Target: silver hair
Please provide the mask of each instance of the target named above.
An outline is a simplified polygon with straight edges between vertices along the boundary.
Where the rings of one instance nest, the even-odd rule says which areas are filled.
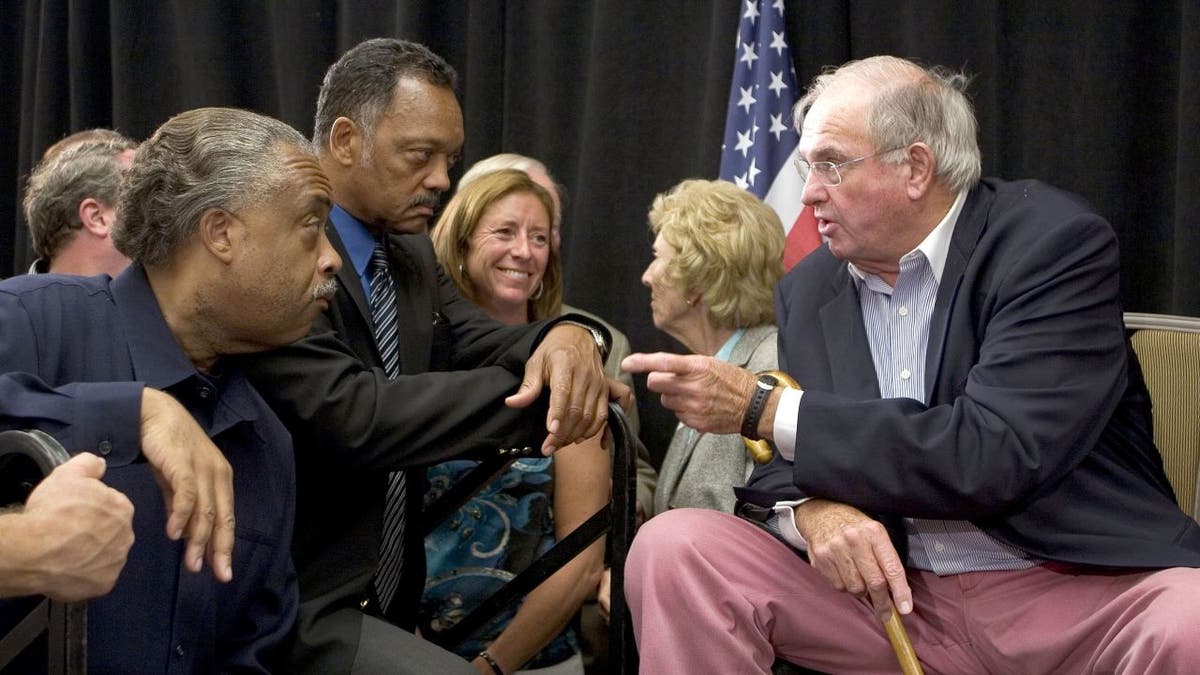
[[[831,88],[853,81],[871,88],[875,94],[866,119],[866,136],[876,149],[901,148],[920,140],[929,146],[936,160],[936,177],[949,189],[955,192],[973,187],[981,175],[981,160],[977,137],[977,123],[972,105],[964,92],[971,79],[967,75],[940,67],[924,67],[907,60],[891,56],[876,56],[847,63],[824,72],[815,79],[794,109],[794,120],[797,130],[802,129],[804,116],[819,97]],[[897,162],[902,161],[898,154],[884,153],[879,160]]]
[[[139,147],[121,194],[113,244],[130,259],[148,266],[163,263],[195,231],[204,212],[217,208],[233,213],[249,203],[260,203],[273,197],[289,180],[282,163],[284,148],[295,148],[313,156],[311,143],[292,127],[275,119],[245,110],[226,108],[200,108],[173,116]]]
[[[116,207],[123,169],[117,157],[123,152],[138,147],[132,140],[121,137],[117,139],[75,141],[43,159],[31,174],[27,182],[23,202],[23,210],[30,232],[34,251],[41,258],[49,261],[71,240],[82,226],[79,216],[79,205],[84,199],[92,198],[108,206]]]

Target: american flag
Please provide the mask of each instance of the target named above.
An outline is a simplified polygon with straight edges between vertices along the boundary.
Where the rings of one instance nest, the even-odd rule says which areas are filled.
[[[722,149],[720,177],[750,191],[776,210],[788,236],[783,265],[788,269],[821,244],[812,210],[801,203],[803,182],[792,166],[792,159],[799,140],[792,122],[792,109],[798,97],[794,67],[785,35],[784,0],[743,0],[736,43],[736,56]]]

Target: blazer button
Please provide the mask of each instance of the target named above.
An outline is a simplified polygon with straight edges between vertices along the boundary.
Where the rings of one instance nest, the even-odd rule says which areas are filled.
[[[360,609],[366,610],[369,604],[369,598],[365,598],[361,600],[360,605]]]

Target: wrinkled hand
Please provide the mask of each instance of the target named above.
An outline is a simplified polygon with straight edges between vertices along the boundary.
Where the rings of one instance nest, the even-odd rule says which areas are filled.
[[[602,363],[591,334],[584,328],[570,324],[558,324],[548,331],[526,364],[524,377],[517,393],[507,398],[505,402],[509,407],[522,408],[534,403],[545,386],[550,390],[549,408],[546,420],[547,437],[542,446],[543,454],[549,455],[559,448],[599,434],[607,418],[607,406],[611,390],[629,389],[618,383],[619,389],[605,377]]]
[[[599,584],[597,594],[597,604],[599,615],[607,625],[610,621],[611,583],[611,568],[606,567],[603,572]]]
[[[894,602],[900,614],[908,614],[912,608],[912,595],[906,579],[903,565],[882,524],[852,506],[823,499],[812,499],[795,507],[795,520],[798,530],[807,542],[810,563],[837,589],[868,597],[881,620],[887,620]]]
[[[621,366],[624,371],[633,373],[648,372],[647,385],[650,390],[661,394],[662,405],[675,413],[681,422],[698,431],[721,434],[739,433],[744,416],[755,387],[756,377],[750,372],[708,356],[661,353],[633,354],[624,359]]]
[[[38,566],[47,579],[41,592],[59,601],[72,602],[106,594],[111,590],[123,566],[134,539],[132,527],[133,505],[125,495],[101,482],[106,466],[102,459],[89,453],[81,453],[55,469],[30,493],[20,517],[32,519],[30,529],[47,548],[40,553]]]
[[[166,393],[146,387],[143,391],[141,440],[143,454],[153,470],[168,510],[167,535],[173,541],[185,536],[188,541],[184,559],[186,567],[193,572],[201,571],[206,551],[214,574],[219,581],[227,582],[232,579],[231,555],[235,536],[234,500],[231,468],[227,460],[182,405]]]

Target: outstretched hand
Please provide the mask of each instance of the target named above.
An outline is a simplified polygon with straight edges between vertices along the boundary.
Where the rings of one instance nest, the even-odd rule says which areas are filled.
[[[749,400],[754,391],[756,376],[750,372],[709,356],[697,355],[682,355],[658,352],[650,354],[638,353],[626,357],[620,365],[624,371],[634,373],[648,372],[647,385],[650,390],[660,394],[662,405],[675,413],[681,422],[698,431],[721,434],[739,433]]]
[[[599,434],[607,420],[607,406],[611,391],[614,396],[629,398],[628,388],[605,377],[601,360],[590,332],[577,325],[560,323],[548,331],[526,364],[525,373],[518,392],[508,397],[505,402],[509,407],[522,408],[534,403],[544,388],[549,387],[550,396],[546,424],[548,434],[542,446],[543,454],[549,455],[559,448]]]
[[[868,597],[881,621],[886,621],[894,605],[902,615],[912,612],[912,593],[906,579],[904,567],[883,525],[852,506],[824,499],[811,499],[795,507],[795,521],[798,530],[807,542],[810,563],[838,590],[843,590],[856,595]]]
[[[200,572],[206,552],[215,577],[225,583],[232,579],[231,555],[235,537],[234,499],[231,467],[221,451],[216,447],[186,409],[167,393],[146,387],[142,397],[141,430],[142,452],[152,469],[162,492],[168,515],[167,536],[175,541],[185,536],[188,541],[184,559],[186,567],[193,572]]]

